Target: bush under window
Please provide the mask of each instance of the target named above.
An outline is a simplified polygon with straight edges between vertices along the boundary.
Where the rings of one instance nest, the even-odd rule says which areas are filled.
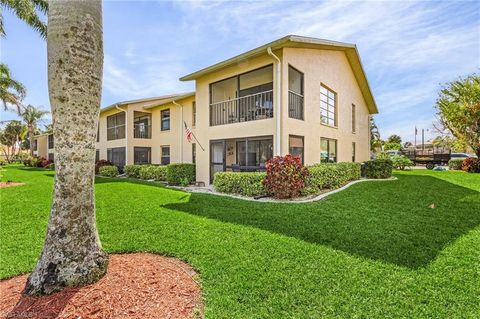
[[[188,181],[188,184],[192,184],[196,179],[195,164],[187,163],[172,163],[167,166],[167,178],[168,184],[173,185],[185,185]]]
[[[144,166],[142,165],[125,165],[124,168],[124,173],[125,173],[127,177],[134,178],[140,178],[140,169]]]
[[[306,181],[306,188],[304,193],[311,194],[317,193],[324,189],[335,189],[343,186],[351,181],[360,179],[361,167],[360,163],[343,162],[338,163],[326,163],[318,164],[307,167],[309,175]]]
[[[308,175],[308,171],[302,164],[300,157],[288,154],[285,156],[277,156],[266,162],[266,176],[264,180],[264,184],[268,193],[274,197],[279,199],[292,198],[300,196],[305,186],[305,182]]]
[[[266,195],[267,193],[263,183],[266,173],[262,172],[219,172],[215,174],[213,184],[216,191],[224,193],[244,195],[245,196],[259,196]]]
[[[161,181],[166,181],[167,179],[167,166],[157,165],[141,165],[139,172],[139,177],[142,179]]]
[[[96,162],[95,167],[95,173],[98,174],[99,174],[99,169],[104,166],[113,166],[113,163],[109,162],[111,161],[105,160],[100,160]]]
[[[115,177],[118,176],[119,172],[118,168],[116,166],[112,165],[104,165],[99,168],[99,174],[103,176],[111,177]]]

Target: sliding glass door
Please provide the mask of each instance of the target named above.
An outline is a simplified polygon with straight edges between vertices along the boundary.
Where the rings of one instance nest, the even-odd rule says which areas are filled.
[[[210,144],[210,179],[212,182],[215,174],[216,173],[225,171],[225,141],[221,140],[223,141],[211,141]]]

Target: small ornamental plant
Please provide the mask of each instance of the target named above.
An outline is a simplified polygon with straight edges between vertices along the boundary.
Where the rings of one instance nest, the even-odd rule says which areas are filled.
[[[277,156],[266,162],[266,176],[263,183],[268,193],[274,197],[280,199],[299,197],[305,187],[306,180],[309,174],[307,169],[302,164],[300,157],[288,154],[284,156]]]

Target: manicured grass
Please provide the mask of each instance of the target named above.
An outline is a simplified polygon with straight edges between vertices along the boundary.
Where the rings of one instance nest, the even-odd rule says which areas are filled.
[[[151,184],[122,179],[98,178],[96,186],[97,218],[101,238],[105,249],[110,252],[149,251],[178,257],[188,262],[199,271],[203,289],[207,318],[399,318],[458,318],[479,317],[480,311],[480,175],[451,172],[414,171],[397,173],[397,181],[359,183],[320,202],[305,204],[278,204],[249,202],[203,194],[189,194]],[[47,223],[53,182],[53,173],[45,170],[8,166],[2,180],[22,181],[27,185],[0,190],[1,206],[0,279],[31,270],[41,249]]]

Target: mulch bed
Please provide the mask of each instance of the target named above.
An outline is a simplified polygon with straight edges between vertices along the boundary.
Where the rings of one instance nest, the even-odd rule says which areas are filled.
[[[15,186],[19,186],[24,185],[24,183],[16,182],[0,182],[0,188],[3,188]]]
[[[108,271],[104,277],[95,284],[77,288],[67,288],[62,291],[49,296],[37,297],[21,296],[28,274],[0,281],[0,318],[33,318],[37,319],[56,318],[88,319],[113,318],[136,318],[140,319],[161,318],[203,318],[203,311],[200,288],[195,279],[196,273],[191,267],[178,259],[145,253],[110,255]]]

